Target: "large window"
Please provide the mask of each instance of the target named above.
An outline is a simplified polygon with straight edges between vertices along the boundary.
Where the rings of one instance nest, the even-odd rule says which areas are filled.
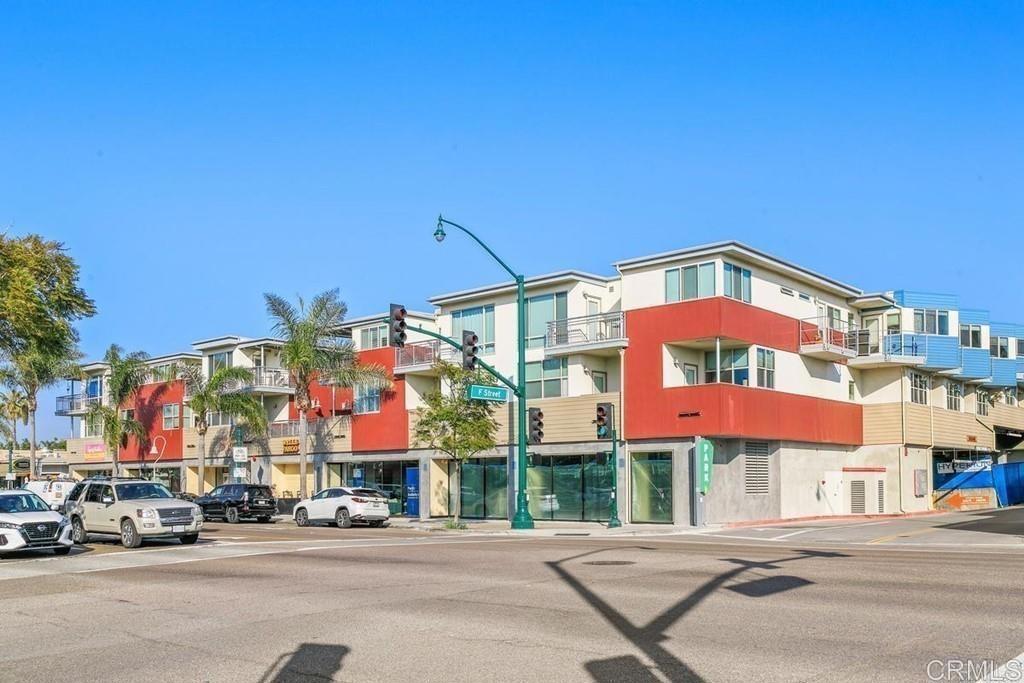
[[[533,399],[563,396],[567,395],[568,360],[564,358],[559,359],[548,359],[541,362],[526,363],[526,399]]]
[[[103,388],[103,379],[100,375],[88,378],[86,386],[86,397],[95,398],[102,396]]]
[[[494,326],[495,317],[493,304],[454,311],[452,315],[452,336],[459,341],[463,330],[470,330],[476,333],[479,339],[479,353],[484,354],[493,353],[495,348],[495,337]]]
[[[918,333],[945,335],[949,335],[949,311],[932,309],[914,309],[914,331]]]
[[[180,429],[180,405],[176,403],[164,405],[162,409],[163,425],[164,430]]]
[[[901,322],[901,314],[897,312],[898,313],[888,313],[885,318],[886,324],[886,334],[898,334],[902,331]]]
[[[230,414],[225,412],[219,411],[214,412],[212,411],[207,413],[207,425],[211,427],[216,426],[230,426],[232,423],[232,419]]]
[[[166,382],[173,379],[171,371],[172,369],[172,364],[161,364],[151,368],[149,378],[150,382]]]
[[[720,382],[725,383],[731,383],[744,386],[749,385],[749,351],[745,348],[740,349],[721,350]],[[716,382],[715,363],[716,355],[714,351],[705,352],[705,383],[712,383]]]
[[[771,389],[775,388],[775,353],[773,350],[758,348],[756,353],[757,357],[757,386]]]
[[[373,326],[375,327],[364,328],[360,330],[360,350],[364,350],[380,348],[384,347],[388,345],[388,325]]]
[[[962,410],[963,398],[963,384],[959,382],[949,381],[947,384],[947,409],[959,412]]]
[[[232,367],[232,355],[230,351],[224,351],[226,352],[211,353],[208,358],[208,362],[209,374],[212,375],[217,370],[224,367]]]
[[[353,391],[354,398],[353,409],[353,413],[358,414],[375,413],[380,411],[381,389],[373,387],[368,387],[364,385],[356,385]]]
[[[665,294],[666,302],[670,302],[715,296],[715,268],[713,262],[709,262],[665,271]]]
[[[662,453],[634,453],[631,462],[631,521],[638,522],[672,523],[673,519],[672,504],[672,455],[669,451]]]
[[[995,336],[990,338],[990,356],[998,358],[1009,358],[1009,338],[1005,336]]]
[[[978,389],[976,393],[976,413],[981,416],[988,416],[989,398],[989,393]]]
[[[88,415],[84,417],[85,428],[84,433],[84,437],[99,437],[103,435],[103,423],[101,417],[97,415]]]
[[[929,380],[927,376],[916,372],[910,372],[911,388],[911,401],[916,404],[927,405],[928,401]]]
[[[960,326],[960,346],[970,348],[982,348],[982,330],[980,325],[964,324]]]
[[[728,263],[724,263],[724,292],[725,296],[750,303],[751,299],[751,271],[747,269]]]
[[[527,348],[543,347],[549,323],[558,320],[564,321],[568,318],[567,309],[567,293],[562,291],[557,293],[528,297],[526,303]]]

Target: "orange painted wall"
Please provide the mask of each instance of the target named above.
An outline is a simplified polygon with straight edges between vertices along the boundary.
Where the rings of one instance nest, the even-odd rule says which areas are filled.
[[[158,452],[162,451],[158,462],[180,461],[182,457],[183,445],[184,408],[183,404],[184,383],[179,380],[168,383],[152,383],[143,386],[132,408],[135,410],[135,419],[141,422],[148,432],[148,438],[142,443],[138,443],[134,438],[130,438],[126,446],[119,451],[119,459],[123,462],[136,462],[145,461],[151,464],[157,457],[149,454],[151,445],[156,444]],[[179,405],[179,429],[163,430],[163,405],[175,403]],[[158,435],[164,439],[155,439]]]
[[[632,439],[701,436],[740,437],[853,445],[863,443],[862,407],[854,404],[770,390],[732,385],[705,385],[665,388],[663,384],[662,343],[712,338],[721,336],[767,347],[794,352],[798,350],[800,324],[798,320],[722,297],[716,297],[625,312],[629,344],[625,354],[624,414],[626,437]],[[693,417],[680,417],[679,413],[700,413]]]
[[[403,377],[394,377],[393,373],[395,352],[392,346],[360,352],[359,359],[361,363],[382,365],[392,374],[393,388],[382,395],[380,413],[352,415],[352,447],[354,452],[405,450],[409,447],[409,433],[408,413],[405,407],[405,382]]]

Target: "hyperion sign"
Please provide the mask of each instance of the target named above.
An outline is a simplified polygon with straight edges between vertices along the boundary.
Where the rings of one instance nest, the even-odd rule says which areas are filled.
[[[712,441],[705,439],[699,439],[696,446],[697,449],[698,487],[701,493],[706,495],[710,488],[714,455],[714,447]]]

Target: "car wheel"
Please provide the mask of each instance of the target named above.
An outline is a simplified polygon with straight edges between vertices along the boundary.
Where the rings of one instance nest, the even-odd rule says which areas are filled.
[[[342,528],[351,528],[352,522],[348,510],[344,508],[339,508],[336,513],[335,519],[337,527]]]
[[[129,519],[122,520],[121,527],[121,539],[122,545],[126,548],[138,548],[141,544],[142,540],[133,521]]]
[[[75,544],[82,545],[86,544],[88,540],[88,534],[80,517],[75,517],[72,521],[72,539]]]
[[[304,508],[301,508],[295,512],[295,519],[296,525],[300,527],[304,527],[308,526],[309,522],[308,513]]]
[[[230,507],[226,509],[226,521],[231,524],[237,524],[239,521],[239,513],[237,509],[238,508]]]
[[[271,517],[267,516],[262,516],[257,518],[257,521],[261,523],[268,523],[271,521]]]
[[[374,520],[369,522],[370,527],[378,528],[383,526],[383,521],[381,520]]]
[[[67,555],[70,553],[71,547],[59,547],[53,549],[54,555]]]
[[[194,534],[188,534],[180,537],[181,543],[185,545],[190,545],[196,543],[199,537],[198,533]]]

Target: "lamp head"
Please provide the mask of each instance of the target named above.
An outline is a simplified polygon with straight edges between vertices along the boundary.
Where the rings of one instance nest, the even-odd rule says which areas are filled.
[[[446,232],[444,230],[442,220],[440,216],[439,217],[437,227],[434,233],[435,240],[439,243],[443,242],[446,236]]]
[[[150,452],[149,450],[150,455],[158,455],[158,451],[154,443],[151,447]]]

